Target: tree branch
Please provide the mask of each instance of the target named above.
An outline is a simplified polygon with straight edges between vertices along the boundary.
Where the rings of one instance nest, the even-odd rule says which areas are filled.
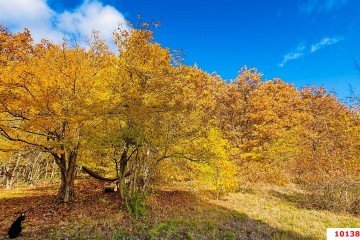
[[[12,141],[21,142],[32,146],[39,147],[40,147],[47,151],[51,151],[51,148],[50,148],[46,146],[41,144],[35,143],[19,138],[18,136],[16,137],[11,136],[4,128],[0,126],[0,134],[8,140]]]

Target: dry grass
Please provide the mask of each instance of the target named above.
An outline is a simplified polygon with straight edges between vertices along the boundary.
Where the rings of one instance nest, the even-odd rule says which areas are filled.
[[[245,213],[250,217],[264,222],[275,228],[305,236],[309,236],[315,239],[325,239],[326,233],[326,228],[337,227],[360,227],[360,218],[344,213],[338,213],[316,209],[309,209],[307,205],[301,206],[301,199],[296,199],[297,197],[304,196],[304,193],[299,192],[293,187],[257,186],[257,187],[248,189],[247,191],[231,194],[221,201],[211,201],[213,203],[226,208],[237,211],[240,213]],[[313,199],[306,199],[310,201]]]

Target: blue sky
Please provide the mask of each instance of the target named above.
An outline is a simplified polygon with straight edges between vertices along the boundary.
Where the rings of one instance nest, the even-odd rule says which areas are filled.
[[[182,50],[185,54],[185,62],[191,65],[196,64],[201,68],[209,72],[216,72],[227,80],[235,78],[242,66],[256,67],[264,74],[266,79],[278,77],[299,87],[312,84],[323,85],[330,90],[335,90],[340,99],[344,100],[349,94],[349,84],[360,91],[360,75],[355,69],[353,63],[357,58],[360,62],[360,1],[356,0],[236,0],[208,1],[192,0],[173,1],[157,0],[84,0],[71,1],[39,0],[0,0],[0,22],[5,23],[11,30],[17,31],[26,26],[34,33],[36,40],[45,37],[58,41],[63,34],[76,35],[85,35],[93,28],[99,29],[107,41],[111,43],[111,32],[119,22],[126,26],[125,19],[134,22],[140,13],[144,21],[160,20],[162,26],[156,30],[156,40],[166,47]]]

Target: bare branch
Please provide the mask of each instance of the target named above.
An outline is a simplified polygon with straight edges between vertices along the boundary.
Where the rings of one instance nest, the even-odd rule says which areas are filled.
[[[17,142],[21,142],[29,145],[42,148],[47,151],[51,151],[51,148],[50,148],[46,146],[41,144],[35,143],[19,138],[18,136],[16,137],[11,136],[4,128],[0,126],[0,134],[8,140]]]

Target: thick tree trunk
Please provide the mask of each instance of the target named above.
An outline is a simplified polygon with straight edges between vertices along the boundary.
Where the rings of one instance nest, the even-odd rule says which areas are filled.
[[[74,182],[75,174],[69,175],[61,173],[61,179],[60,186],[58,192],[58,196],[59,200],[65,203],[73,201],[75,196],[74,186]]]
[[[61,179],[60,186],[58,192],[58,199],[62,202],[67,203],[73,201],[75,196],[74,184],[76,168],[77,152],[77,147],[65,153],[60,155],[61,156],[56,155],[55,157],[57,165],[59,166],[61,175]]]

